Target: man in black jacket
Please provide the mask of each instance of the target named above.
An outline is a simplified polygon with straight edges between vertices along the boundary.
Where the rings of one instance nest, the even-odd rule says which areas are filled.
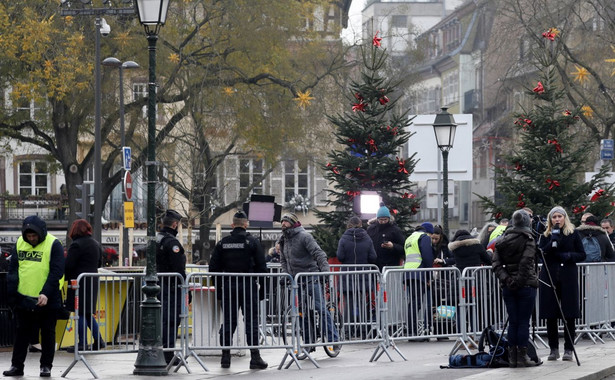
[[[156,238],[157,252],[156,257],[157,273],[178,273],[185,279],[186,275],[185,271],[186,259],[184,252],[184,248],[176,237],[178,231],[178,227],[182,217],[177,211],[168,209],[162,217],[162,229],[157,233]],[[180,321],[181,308],[182,304],[181,289],[181,284],[176,282],[176,277],[164,278],[161,284],[162,322],[162,342],[164,348],[174,348],[177,337],[177,332]],[[174,356],[174,351],[165,351],[164,354],[166,363],[169,364]]]
[[[265,256],[260,242],[246,231],[248,220],[246,215],[243,211],[239,211],[233,216],[232,231],[230,235],[220,240],[213,251],[209,267],[209,272],[214,273],[222,272],[233,273],[267,273]],[[242,308],[246,329],[247,343],[251,346],[258,346],[259,342],[258,327],[258,284],[253,277],[215,277],[219,285],[217,290],[222,292],[222,304],[224,316],[224,321],[220,329],[220,341],[222,346],[232,346],[232,336],[237,326],[238,309]],[[261,357],[258,349],[251,349],[250,369],[266,369],[268,365]],[[222,349],[221,368],[229,368],[231,361],[230,350]]]
[[[368,227],[367,232],[373,242],[377,257],[377,265],[381,272],[384,266],[399,266],[405,257],[404,248],[405,236],[399,227],[393,223],[389,209],[382,203],[377,213],[377,222]]]
[[[23,376],[24,363],[27,355],[32,330],[40,328],[42,351],[40,361],[40,377],[50,377],[55,350],[55,332],[57,311],[61,306],[60,280],[63,278],[65,261],[63,247],[59,240],[47,232],[46,223],[37,216],[29,216],[23,220],[22,232],[11,254],[7,279],[8,304],[14,309],[17,325],[10,369],[3,372],[3,376]]]

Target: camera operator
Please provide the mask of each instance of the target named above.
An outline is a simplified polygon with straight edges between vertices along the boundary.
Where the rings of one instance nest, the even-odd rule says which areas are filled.
[[[575,335],[575,319],[580,317],[577,263],[584,261],[586,256],[580,236],[571,222],[565,210],[560,206],[556,206],[548,213],[546,231],[541,235],[538,245],[543,254],[544,264],[539,275],[541,281],[539,289],[539,315],[547,320],[547,330],[550,353],[548,357],[549,361],[558,360],[559,354],[558,318],[565,318],[565,333],[564,354],[561,360],[572,361],[572,353],[574,349],[573,339]]]

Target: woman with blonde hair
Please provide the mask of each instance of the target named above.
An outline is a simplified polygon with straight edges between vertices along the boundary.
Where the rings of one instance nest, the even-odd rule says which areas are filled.
[[[574,349],[575,319],[580,317],[577,263],[585,260],[586,256],[580,236],[571,222],[565,210],[560,206],[554,206],[548,214],[546,231],[540,236],[538,245],[543,254],[544,263],[539,275],[540,282],[539,293],[539,316],[547,320],[547,331],[550,350],[548,360],[558,360],[559,353],[558,318],[564,318],[565,335],[563,361],[573,361],[572,354]]]

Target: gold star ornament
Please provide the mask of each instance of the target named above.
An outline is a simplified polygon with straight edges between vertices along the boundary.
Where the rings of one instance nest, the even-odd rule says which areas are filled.
[[[586,105],[581,108],[582,113],[587,117],[589,118],[593,118],[594,114],[594,113],[593,109],[589,106]]]
[[[226,96],[230,96],[234,94],[235,90],[231,87],[225,87],[223,90],[223,91]]]
[[[294,98],[295,101],[297,101],[298,106],[304,109],[308,106],[309,106],[314,97],[310,96],[311,94],[309,90],[304,91],[306,92],[297,91],[297,97]]]
[[[571,73],[570,74],[574,77],[574,81],[577,81],[582,84],[589,80],[590,74],[586,68],[575,65],[576,71]]]

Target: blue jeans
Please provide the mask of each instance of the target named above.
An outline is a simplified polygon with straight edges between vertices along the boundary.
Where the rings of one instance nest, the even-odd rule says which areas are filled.
[[[516,290],[511,290],[505,287],[502,292],[509,319],[508,330],[508,341],[511,346],[519,346],[526,347],[529,339],[529,322],[534,308],[537,289],[532,287],[527,286]]]
[[[335,342],[339,341],[339,334],[333,323],[332,317],[326,305],[321,288],[321,282],[317,279],[313,280],[309,280],[305,285],[300,287],[300,290],[305,290],[309,296],[314,300],[314,310],[319,313],[321,324],[321,328],[326,328],[327,338],[327,342]],[[314,343],[314,338],[315,328],[314,323],[309,316],[309,306],[304,294],[300,294],[301,303],[303,307],[303,313],[304,317],[302,318],[303,326],[302,332],[305,343]],[[326,326],[322,326],[323,320]]]
[[[80,313],[78,321],[78,331],[79,343],[80,347],[87,347],[87,328],[91,329],[93,344],[103,341],[99,331],[99,327],[97,322],[95,318],[92,314],[88,315],[83,314],[82,316]]]

